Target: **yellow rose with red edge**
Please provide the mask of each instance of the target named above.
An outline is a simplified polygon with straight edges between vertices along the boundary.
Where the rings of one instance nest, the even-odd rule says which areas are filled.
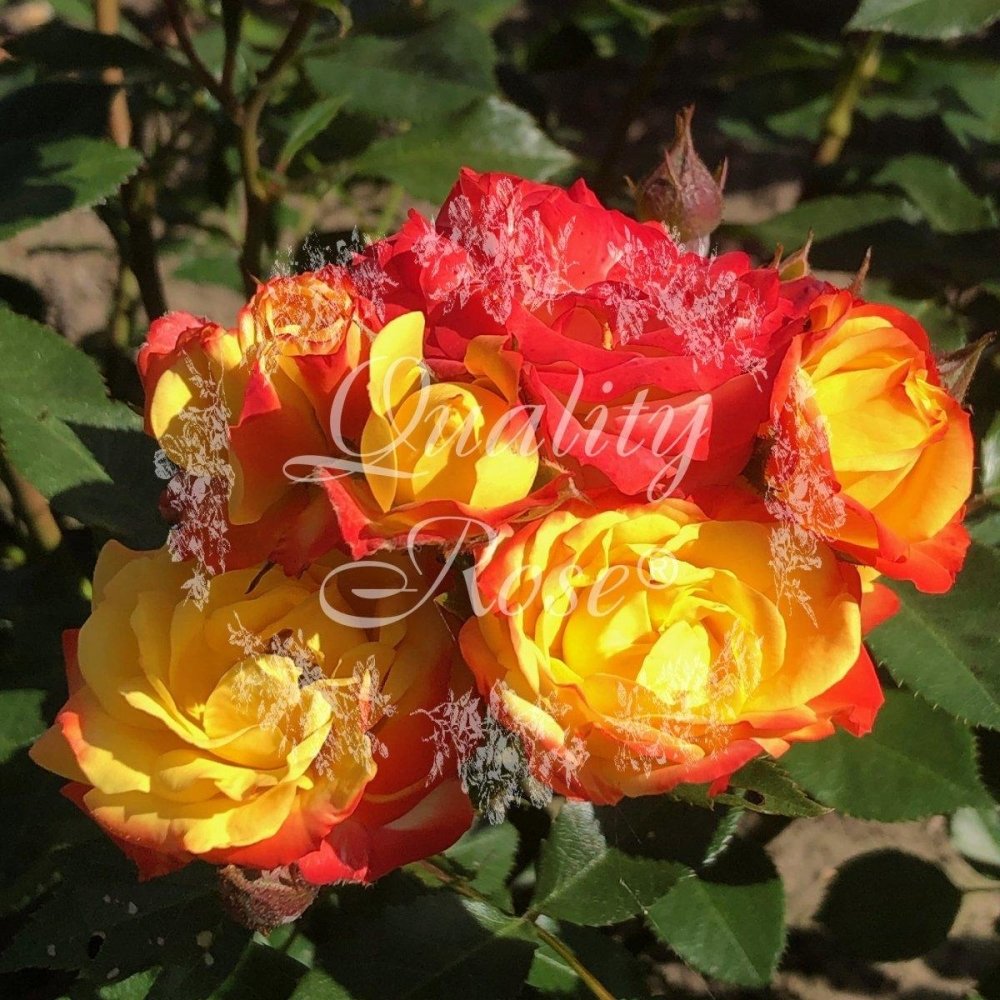
[[[775,386],[769,432],[776,441],[767,471],[769,501],[849,556],[889,577],[912,580],[921,591],[940,592],[949,589],[963,561],[969,540],[961,521],[972,484],[973,446],[968,414],[942,384],[925,330],[913,319],[894,307],[864,303],[848,291],[820,294],[809,306],[807,331],[794,340]],[[834,499],[822,509],[805,501],[811,483]]]
[[[763,751],[778,756],[793,742],[831,735],[837,723],[858,734],[869,730],[882,697],[870,660],[861,644],[858,573],[820,544],[813,568],[801,573],[796,593],[785,593],[772,565],[772,532],[779,530],[758,499],[735,489],[706,498],[701,506],[675,498],[638,506],[611,496],[597,507],[577,501],[503,537],[482,553],[474,577],[482,612],[464,625],[459,643],[480,687],[504,722],[522,736],[534,773],[563,793],[600,803],[666,791],[683,782],[710,782],[717,791],[740,766]]]
[[[155,875],[195,859],[267,869],[295,863],[305,880],[320,884],[338,879],[371,880],[397,866],[447,847],[468,828],[473,815],[453,764],[435,763],[430,712],[471,683],[435,604],[427,600],[409,615],[394,572],[363,563],[324,582],[347,558],[333,553],[293,580],[278,568],[232,571],[215,576],[204,608],[184,598],[191,565],[172,561],[167,551],[133,552],[112,541],[103,549],[95,572],[93,611],[78,633],[67,633],[68,702],[30,752],[36,763],[69,779],[68,794],[137,861],[144,876]],[[361,587],[386,590],[379,598],[365,597]],[[341,615],[337,621],[323,607],[323,599]],[[362,619],[385,618],[373,627]]]
[[[355,554],[364,554],[381,547],[414,541],[446,541],[473,526],[481,534],[481,525],[497,525],[534,507],[552,503],[560,480],[553,478],[536,490],[540,462],[531,411],[518,398],[520,357],[504,348],[503,337],[479,337],[472,341],[464,359],[465,377],[436,381],[423,359],[425,317],[413,311],[391,321],[372,339],[368,377],[369,414],[360,437],[358,456],[362,475],[332,477],[324,485],[338,514],[343,537]]]

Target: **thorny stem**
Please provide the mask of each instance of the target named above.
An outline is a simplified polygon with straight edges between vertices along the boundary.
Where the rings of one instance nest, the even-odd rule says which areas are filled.
[[[246,223],[239,263],[246,293],[253,294],[261,266],[261,256],[267,236],[271,203],[275,196],[261,178],[259,123],[274,85],[295,56],[317,13],[317,7],[311,1],[299,4],[296,16],[285,38],[241,104],[232,88],[243,4],[238,0],[228,0],[223,4],[226,47],[221,81],[215,77],[197,54],[179,0],[165,0],[168,15],[180,47],[201,84],[215,97],[239,131],[238,148],[245,191]]]
[[[179,45],[189,65],[203,87],[211,93],[232,118],[238,111],[235,97],[231,90],[226,90],[214,76],[197,53],[190,34],[182,7],[179,0],[164,0],[167,15]]]
[[[242,106],[239,147],[246,202],[246,228],[240,260],[240,267],[247,295],[253,293],[261,264],[261,256],[267,232],[269,211],[272,198],[260,175],[259,140],[258,130],[260,119],[274,85],[280,75],[292,60],[305,37],[318,10],[313,3],[300,4],[297,15],[283,42],[261,74]]]
[[[598,1000],[615,1000],[615,998],[580,961],[572,950],[557,936],[535,923],[535,931],[573,970],[581,980]]]
[[[243,0],[222,0],[222,16],[225,45],[223,65],[220,84],[222,89],[227,95],[233,92],[233,82],[242,26],[243,8]]]
[[[37,553],[42,554],[54,551],[61,542],[61,532],[45,499],[38,490],[24,479],[12,466],[4,455],[0,454],[0,478],[10,495],[14,516],[23,523],[30,544]]]
[[[537,915],[529,911],[523,918],[530,922],[538,936],[568,964],[597,1000],[617,1000],[614,996],[580,960],[572,950],[557,936],[553,934],[536,922]],[[461,879],[451,875],[429,860],[425,859],[415,863],[423,870],[465,897],[495,907],[491,901]]]
[[[140,169],[140,173],[130,179],[122,189],[122,201],[128,229],[128,249],[129,265],[136,279],[144,308],[150,321],[165,314],[167,310],[165,294],[159,268],[156,239],[151,225],[155,210],[155,189],[150,177]]]
[[[856,107],[868,84],[876,75],[880,66],[882,34],[872,33],[866,39],[864,45],[847,74],[840,79],[834,94],[833,104],[823,124],[823,136],[814,156],[814,163],[818,166],[828,166],[838,159],[851,132]]]

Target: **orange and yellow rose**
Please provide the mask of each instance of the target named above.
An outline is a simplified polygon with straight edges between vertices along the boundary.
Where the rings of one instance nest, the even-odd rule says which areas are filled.
[[[777,757],[793,742],[823,738],[839,724],[858,734],[869,730],[882,697],[870,660],[861,643],[860,586],[856,569],[837,560],[830,548],[818,544],[812,567],[785,581],[774,571],[774,532],[781,531],[758,500],[735,490],[700,505],[672,498],[643,506],[606,498],[599,508],[576,502],[506,536],[480,557],[475,579],[483,613],[464,624],[459,642],[480,688],[507,724],[523,736],[532,768],[563,793],[601,803],[669,790],[681,782],[710,782],[717,791],[744,762],[765,751]]]
[[[891,306],[865,304],[848,291],[821,293],[810,305],[807,331],[794,340],[775,388],[770,429],[776,443],[766,475],[772,502],[794,513],[799,522],[851,557],[889,577],[913,581],[922,591],[941,592],[952,586],[969,541],[961,521],[972,484],[973,446],[968,415],[941,383],[926,332],[915,320]],[[828,503],[803,502],[817,482]]]
[[[393,589],[398,581],[391,571],[364,563],[323,581],[348,559],[334,553],[311,565],[300,579],[288,578],[279,568],[232,571],[215,576],[204,608],[184,597],[190,565],[173,562],[166,551],[133,552],[112,541],[102,551],[95,574],[93,612],[79,633],[66,633],[70,699],[30,752],[36,762],[70,780],[67,791],[137,862],[143,875],[155,875],[195,859],[265,869],[295,864],[305,880],[319,884],[341,879],[371,880],[397,866],[449,846],[468,828],[473,815],[452,761],[443,767],[428,739],[433,728],[427,713],[470,684],[449,632],[432,601],[380,627],[366,627],[361,619],[399,617],[403,595],[358,598],[358,586]],[[331,617],[322,599],[341,616]]]
[[[268,558],[282,562],[290,572],[299,572],[309,559],[321,555],[337,539],[336,526],[321,491],[292,481],[285,473],[286,462],[300,455],[327,455],[330,451],[328,428],[331,402],[345,376],[361,363],[366,342],[355,316],[355,302],[346,276],[331,267],[319,272],[273,279],[260,287],[240,313],[236,329],[226,329],[187,314],[173,313],[154,322],[138,360],[146,394],[146,425],[169,459],[197,484],[167,505],[183,521],[190,540],[182,552],[216,569],[244,567]],[[364,414],[354,412],[354,395],[343,409],[344,433],[358,430]],[[192,501],[192,493],[205,499],[200,505]],[[213,499],[219,511],[205,509]]]

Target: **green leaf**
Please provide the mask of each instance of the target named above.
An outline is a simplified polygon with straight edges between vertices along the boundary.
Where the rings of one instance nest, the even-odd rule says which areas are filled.
[[[287,167],[299,152],[329,126],[345,103],[345,96],[335,96],[314,102],[294,119],[277,161],[280,166]]]
[[[632,856],[607,845],[593,807],[583,803],[566,803],[553,825],[550,835],[543,845],[539,861],[537,886],[531,905],[532,911],[579,924],[598,925],[620,922],[637,913],[664,894],[684,871],[680,864]]]
[[[0,689],[0,762],[7,761],[14,751],[29,744],[45,729],[45,722],[42,710],[47,691],[30,689]]]
[[[569,169],[574,161],[571,154],[548,139],[526,112],[496,97],[489,97],[446,124],[427,128],[415,128],[400,135],[375,142],[353,164],[357,172],[381,176],[401,184],[415,197],[438,201],[444,198],[462,166],[469,166],[477,170],[507,171],[538,180],[548,180]]]
[[[967,525],[972,539],[981,544],[991,546],[1000,546],[1000,511],[993,510],[974,522]]]
[[[841,731],[817,743],[795,745],[781,760],[792,777],[822,802],[844,813],[859,818],[892,822],[950,813],[964,805],[982,805],[988,798],[976,771],[975,744],[971,732],[959,722],[905,691],[886,691],[886,701],[870,734],[859,739]]]
[[[648,36],[667,26],[688,27],[696,25],[718,14],[719,10],[718,5],[710,3],[671,4],[672,9],[666,11],[658,9],[630,0],[607,0],[608,5],[632,25],[634,29],[644,36]]]
[[[995,227],[997,223],[996,209],[990,199],[974,194],[960,178],[954,166],[930,156],[914,154],[892,159],[873,179],[874,184],[895,186],[901,189],[925,217],[928,223],[935,231],[949,234],[971,232]]]
[[[637,997],[646,994],[645,969],[641,962],[618,941],[597,929],[561,924],[548,928],[564,941],[590,972],[616,997]],[[561,997],[567,1000],[593,1000],[593,994],[561,955],[544,943],[536,950],[527,983],[545,995]]]
[[[448,12],[456,12],[472,20],[483,29],[491,30],[511,12],[518,4],[520,0],[428,0],[427,4],[428,12],[434,16]]]
[[[131,865],[113,844],[102,839],[65,851],[59,866],[60,882],[15,937],[0,960],[0,969],[41,968],[79,970],[83,978],[103,984],[158,965],[181,976],[186,987],[182,994],[191,1000],[209,995],[235,966],[250,935],[221,912],[213,868],[198,865],[140,884]]]
[[[1000,576],[1000,550],[976,543],[970,547],[964,567],[954,587],[947,594],[929,595],[918,593],[912,586],[890,583],[902,602],[899,612],[872,632],[867,641],[896,679],[949,713],[974,724],[1000,730],[1000,637],[994,629],[983,628],[983,623],[997,620],[1000,604],[996,583]]]
[[[408,902],[380,909],[366,919],[349,919],[344,922],[352,933],[326,933],[316,937],[316,962],[353,995],[365,998],[392,997],[396,1000],[470,1000],[507,1000],[516,995],[530,968],[536,941],[526,918],[507,915],[488,904],[463,898],[448,890],[419,895]]]
[[[486,826],[465,834],[458,842],[445,852],[445,856],[460,868],[473,888],[501,907],[510,907],[510,898],[506,888],[506,881],[514,865],[518,844],[517,830],[509,823],[493,826]]]
[[[839,869],[828,890],[816,919],[828,929],[836,941],[838,948],[869,961],[894,961],[919,957],[945,940],[958,912],[962,895],[938,866],[915,856],[897,850],[880,850],[852,858]]]
[[[646,916],[656,933],[688,963],[703,972],[723,980],[745,986],[763,986],[769,981],[784,947],[784,893],[777,871],[762,849],[749,843],[738,843],[720,862],[701,875],[690,872],[663,898],[647,909]]]
[[[947,352],[959,349],[967,343],[966,333],[967,321],[948,306],[942,305],[932,299],[917,299],[898,294],[888,280],[869,277],[865,280],[863,293],[866,300],[895,306],[910,315],[925,327],[937,352]]]
[[[188,281],[200,285],[211,285],[225,287],[243,293],[243,284],[240,275],[235,251],[231,253],[217,253],[207,252],[202,256],[197,256],[197,251],[192,250],[178,266],[173,269],[173,278]]]
[[[333,51],[315,51],[305,62],[306,72],[321,94],[340,99],[346,109],[380,118],[418,122],[437,122],[493,92],[495,88],[492,71],[496,56],[489,35],[466,18],[447,14],[420,31],[403,38],[383,37],[361,34],[353,35],[338,44]]]
[[[353,1000],[352,996],[345,988],[335,981],[325,972],[319,969],[311,969],[298,982],[288,1000]],[[275,1000],[272,994],[259,997],[259,1000]],[[231,1000],[244,1000],[242,996],[234,995]],[[257,1000],[252,993],[247,1000]],[[227,996],[224,1000],[230,1000]]]
[[[90,206],[113,194],[138,167],[143,158],[135,149],[118,147],[110,142],[82,137],[35,140],[16,139],[0,142],[0,241],[8,239],[16,233],[70,210]]]
[[[91,360],[50,329],[0,306],[0,353],[17,361],[0,367],[0,429],[6,453],[15,467],[63,512],[112,533],[135,547],[153,547],[162,541],[166,529],[156,511],[156,499],[162,487],[153,472],[154,443],[141,432],[142,420],[123,404],[109,400],[101,376]]]
[[[232,973],[211,995],[211,1000],[290,1000],[293,996],[300,1000],[305,1000],[307,968],[283,952],[251,941]],[[320,994],[328,1000],[349,1000],[348,995],[342,991],[338,994],[336,985],[327,980],[331,988]],[[174,995],[179,1000],[186,994],[177,991]]]
[[[808,232],[812,228],[817,243],[847,233],[881,224],[900,217],[909,223],[919,221],[919,214],[903,197],[873,192],[854,195],[829,195],[802,202],[790,211],[762,223],[749,227],[751,233],[767,247],[780,243],[785,246],[800,246]]]
[[[846,27],[846,31],[877,31],[924,39],[951,39],[978,32],[1000,17],[1000,9],[995,0],[862,0],[857,11]]]
[[[989,808],[976,809],[964,807],[956,811],[950,821],[950,827],[952,843],[959,852],[971,862],[988,869],[993,873],[1000,873],[1000,805]]]
[[[679,786],[683,789],[696,788],[695,802],[667,796],[647,796],[624,799],[614,807],[597,807],[595,813],[607,844],[621,852],[646,858],[674,862],[696,869],[711,863],[726,847],[742,814],[741,809],[731,809],[704,794],[704,786]]]

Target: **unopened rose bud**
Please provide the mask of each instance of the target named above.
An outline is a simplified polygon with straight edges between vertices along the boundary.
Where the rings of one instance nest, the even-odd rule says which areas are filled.
[[[299,917],[315,900],[319,888],[305,880],[294,865],[263,871],[228,864],[219,871],[220,896],[225,908],[232,918],[251,930],[266,933]]]
[[[665,224],[687,248],[703,254],[707,252],[709,235],[719,226],[723,211],[723,192],[727,171],[727,162],[723,162],[713,174],[699,157],[694,147],[691,130],[694,108],[690,106],[677,114],[673,144],[666,150],[662,161],[646,178],[633,188],[638,218],[642,221],[656,220]]]

